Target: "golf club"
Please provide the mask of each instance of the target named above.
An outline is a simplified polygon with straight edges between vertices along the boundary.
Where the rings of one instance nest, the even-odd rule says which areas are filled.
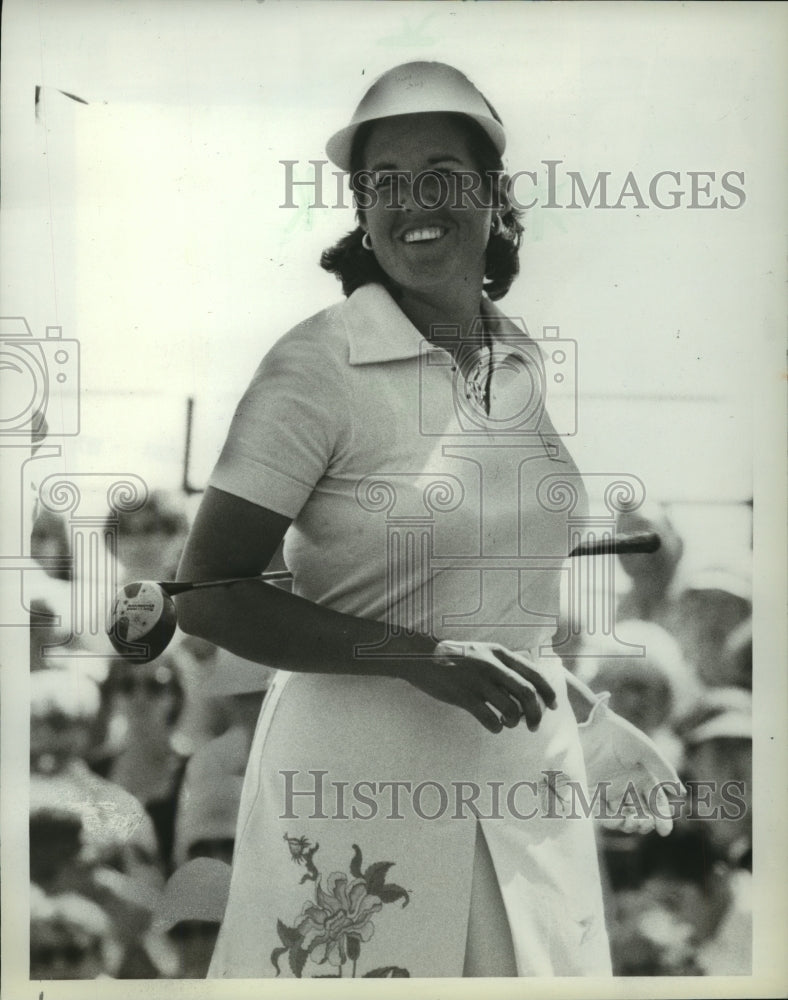
[[[111,622],[107,632],[113,647],[123,656],[141,665],[161,655],[173,637],[177,624],[177,615],[173,596],[195,590],[223,587],[252,580],[272,583],[292,579],[289,571],[275,571],[249,576],[207,581],[174,582],[137,581],[126,584],[117,594],[111,610]],[[568,556],[573,557],[611,554],[652,553],[658,550],[661,544],[660,536],[652,531],[631,534],[607,535],[585,540],[573,548]]]

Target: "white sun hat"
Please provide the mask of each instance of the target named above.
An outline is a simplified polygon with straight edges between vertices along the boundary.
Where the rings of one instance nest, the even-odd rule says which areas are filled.
[[[353,140],[359,126],[363,123],[383,118],[416,113],[445,112],[463,114],[478,123],[491,140],[499,155],[503,154],[506,143],[505,133],[498,115],[483,95],[465,75],[454,67],[442,63],[418,61],[396,66],[383,74],[372,84],[357,107],[349,125],[335,133],[327,142],[326,149],[329,159],[343,170],[349,171]]]

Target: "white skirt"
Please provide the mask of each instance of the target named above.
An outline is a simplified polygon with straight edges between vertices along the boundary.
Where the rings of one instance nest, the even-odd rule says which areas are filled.
[[[585,791],[585,771],[575,720],[568,702],[561,661],[546,657],[538,665],[557,692],[559,708],[546,711],[537,733],[524,725],[492,735],[466,711],[436,701],[403,681],[366,677],[280,673],[267,695],[254,738],[240,807],[229,901],[208,976],[217,978],[316,977],[457,977],[463,974],[477,823],[481,824],[501,890],[519,976],[605,976],[611,972],[593,827],[581,809],[567,809],[572,786]]]

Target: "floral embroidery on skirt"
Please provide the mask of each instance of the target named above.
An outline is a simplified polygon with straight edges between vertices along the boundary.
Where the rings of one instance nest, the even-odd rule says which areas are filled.
[[[314,898],[305,901],[293,927],[277,919],[277,931],[283,946],[273,949],[270,958],[278,976],[280,972],[279,960],[286,952],[292,973],[301,979],[307,962],[334,967],[336,972],[315,975],[309,978],[341,978],[347,962],[352,963],[350,976],[355,977],[362,944],[372,938],[375,928],[372,918],[385,904],[402,900],[403,909],[409,903],[409,892],[400,886],[386,881],[386,874],[395,862],[383,861],[372,863],[362,873],[362,852],[358,845],[352,844],[353,854],[349,866],[349,874],[334,871],[327,876],[324,889],[321,875],[313,859],[319,848],[319,843],[311,844],[307,837],[290,837],[285,834],[292,861],[306,866],[307,870],[299,882],[315,881]],[[364,978],[387,978],[410,977],[407,969],[393,965],[379,967],[363,974]]]

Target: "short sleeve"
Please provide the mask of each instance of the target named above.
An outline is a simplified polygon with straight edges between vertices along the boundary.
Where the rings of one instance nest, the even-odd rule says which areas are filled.
[[[294,519],[330,465],[347,411],[344,404],[346,390],[337,358],[313,336],[303,336],[297,327],[275,344],[263,360],[237,408],[224,446],[209,481],[210,485]]]

